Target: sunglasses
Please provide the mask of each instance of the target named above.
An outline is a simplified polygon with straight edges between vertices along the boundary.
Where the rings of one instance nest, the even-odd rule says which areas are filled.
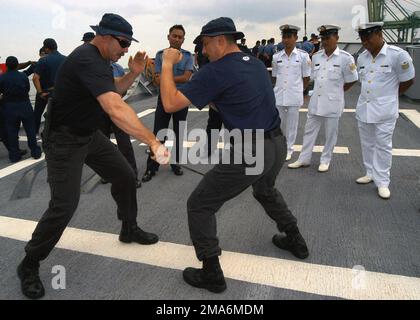
[[[113,35],[110,36],[112,37],[116,40],[117,40],[121,48],[125,49],[126,48],[127,48],[131,46],[131,41],[123,39],[121,39]]]

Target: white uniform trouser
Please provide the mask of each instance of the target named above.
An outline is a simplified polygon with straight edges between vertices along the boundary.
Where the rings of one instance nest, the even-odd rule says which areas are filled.
[[[310,164],[312,156],[313,148],[314,148],[319,131],[324,122],[326,140],[321,159],[321,164],[329,164],[332,158],[333,152],[337,142],[339,122],[340,118],[330,118],[321,116],[313,115],[308,114],[307,121],[305,127],[305,134],[304,134],[302,151],[299,157],[299,161],[305,164]]]
[[[298,128],[299,118],[299,111],[300,107],[277,106],[280,114],[281,122],[281,128],[287,140],[288,154],[294,153],[294,145],[296,140]]]
[[[388,122],[371,124],[358,121],[359,132],[361,141],[362,152],[364,165],[366,169],[366,175],[372,177],[377,187],[389,187],[390,181],[390,173],[392,165],[392,142],[393,134],[396,124],[396,119]]]

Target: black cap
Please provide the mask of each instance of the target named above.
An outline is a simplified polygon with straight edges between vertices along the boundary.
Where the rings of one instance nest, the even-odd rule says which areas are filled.
[[[52,50],[57,50],[58,46],[56,41],[55,40],[51,38],[48,38],[44,40],[43,44],[44,48],[46,48]]]
[[[88,32],[84,34],[83,37],[81,41],[85,42],[89,42],[93,40],[95,38],[95,34],[92,32]]]
[[[9,56],[6,60],[6,65],[8,70],[16,70],[19,64],[19,63],[17,58],[13,56]]]
[[[98,34],[101,35],[108,35],[121,36],[127,38],[128,40],[138,42],[137,40],[133,38],[133,33],[131,24],[127,22],[124,18],[116,14],[108,13],[103,16],[101,21],[100,21],[99,25],[90,27]]]
[[[246,36],[241,32],[237,31],[234,23],[232,19],[227,17],[221,17],[211,21],[201,28],[202,30],[199,36],[197,36],[193,43],[197,44],[202,41],[203,36],[213,37],[221,35],[233,35],[235,40],[243,39]]]

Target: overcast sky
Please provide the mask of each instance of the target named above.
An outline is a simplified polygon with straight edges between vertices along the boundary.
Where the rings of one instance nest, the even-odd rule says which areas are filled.
[[[121,14],[133,25],[135,37],[141,42],[130,47],[130,55],[139,50],[145,50],[153,58],[156,51],[167,46],[167,36],[169,27],[175,24],[183,24],[187,32],[184,48],[191,51],[194,47],[192,41],[200,31],[202,26],[210,20],[222,16],[227,16],[234,19],[237,29],[245,33],[248,46],[252,47],[258,39],[276,37],[276,43],[280,40],[279,25],[288,23],[304,27],[304,0],[198,0],[194,1],[188,0],[75,0],[0,0],[0,61],[3,62],[8,55],[16,55],[20,61],[37,59],[37,54],[44,38],[51,37],[56,39],[59,45],[59,51],[67,55],[79,45],[84,32],[91,31],[89,26],[98,24],[103,14],[109,12]],[[318,26],[324,24],[336,24],[342,27],[341,37],[342,41],[357,41],[352,25],[353,21],[364,17],[362,7],[366,7],[367,0],[308,0],[308,35],[315,31]],[[124,57],[120,62],[125,65],[128,57]]]

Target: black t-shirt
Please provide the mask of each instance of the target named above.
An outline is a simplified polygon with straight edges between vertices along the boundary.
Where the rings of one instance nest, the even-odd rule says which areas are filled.
[[[275,104],[275,98],[271,80],[267,71],[263,63],[251,55],[247,55],[241,52],[237,52],[229,54],[222,58],[214,62],[209,63],[203,68],[180,90],[194,105],[200,109],[207,105],[211,102],[215,104],[219,111],[225,126],[228,130],[238,129],[242,130],[249,129],[270,131],[280,126],[280,120],[278,111]]]
[[[63,125],[78,129],[95,131],[100,127],[103,120],[103,111],[99,103],[96,98],[101,95],[108,92],[117,92],[114,82],[113,74],[110,62],[102,57],[97,47],[91,44],[84,44],[73,51],[63,64],[58,73],[53,97],[52,112],[52,127]]]

